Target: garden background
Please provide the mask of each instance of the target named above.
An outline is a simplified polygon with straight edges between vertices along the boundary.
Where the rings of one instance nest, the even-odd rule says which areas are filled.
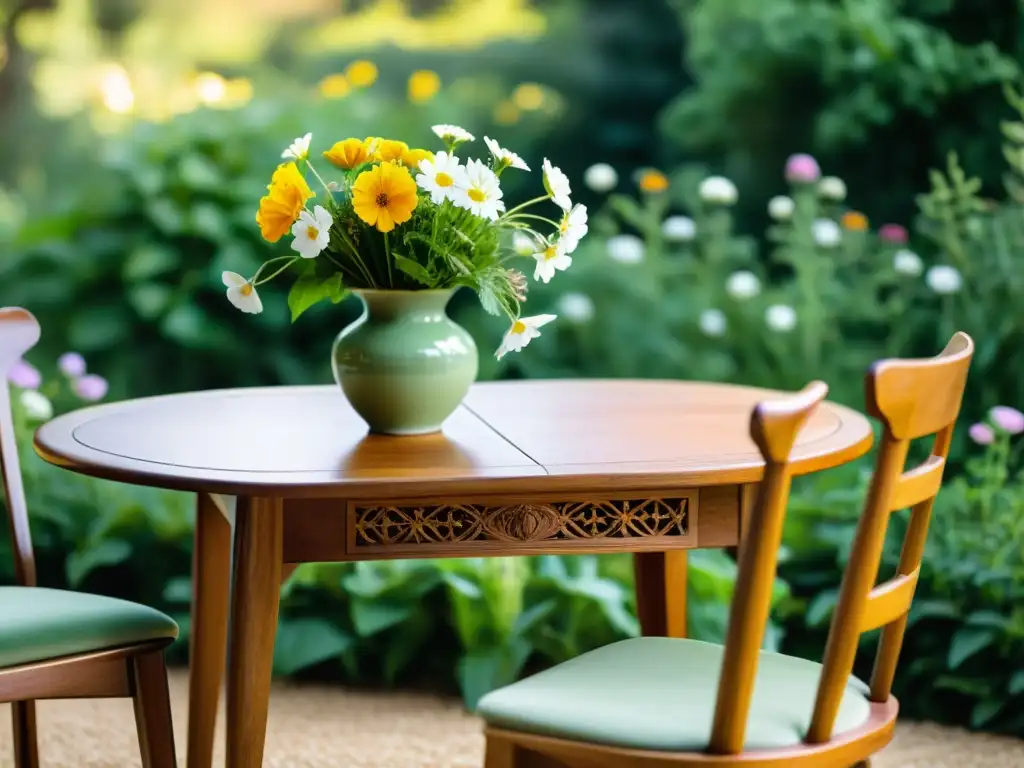
[[[833,399],[863,409],[862,373],[879,356],[934,355],[957,328],[978,342],[961,425],[937,511],[897,685],[905,715],[1024,735],[1024,493],[1017,414],[992,406],[1024,406],[1024,110],[1018,98],[1024,38],[1021,3],[1003,0],[368,0],[0,0],[0,305],[23,305],[40,317],[44,339],[28,360],[44,374],[40,389],[61,412],[101,393],[74,383],[56,365],[59,354],[76,350],[110,384],[105,400],[216,387],[329,382],[329,343],[358,310],[354,302],[316,307],[291,326],[282,288],[263,288],[264,314],[242,316],[224,299],[221,270],[250,273],[268,254],[254,221],[255,206],[284,145],[309,130],[323,147],[347,136],[380,135],[428,145],[430,124],[451,122],[496,138],[536,166],[547,155],[564,168],[593,219],[571,270],[531,290],[531,312],[556,312],[562,317],[521,355],[482,360],[481,377],[648,377],[713,380],[793,389],[816,377],[829,382]],[[302,566],[285,588],[275,658],[276,672],[354,684],[460,691],[469,704],[495,685],[637,631],[628,558],[587,556]],[[183,625],[173,661],[187,656],[192,497],[76,477],[31,456],[30,432],[47,414],[37,398],[18,397],[17,414],[42,583],[126,597],[166,609]],[[791,653],[819,657],[871,459],[798,482],[787,522],[771,644]],[[736,566],[723,551],[691,554],[690,627],[698,638],[722,639]],[[501,334],[468,292],[456,299],[457,318],[480,338]],[[0,535],[0,584],[13,582],[8,538]],[[898,516],[885,567],[895,566]],[[509,187],[506,198],[526,198],[532,190]]]

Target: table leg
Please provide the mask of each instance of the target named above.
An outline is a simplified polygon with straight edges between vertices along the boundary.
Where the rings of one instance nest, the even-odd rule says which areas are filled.
[[[224,674],[230,585],[231,525],[209,495],[200,493],[197,498],[193,561],[193,598],[191,612],[189,676],[189,707],[187,741],[187,768],[212,768],[214,737],[220,688]]]
[[[634,567],[637,610],[643,636],[686,637],[687,575],[687,549],[634,554]]]
[[[273,653],[278,614],[282,570],[283,504],[281,498],[238,498],[235,525],[234,582],[227,693],[226,768],[261,768],[268,716]]]

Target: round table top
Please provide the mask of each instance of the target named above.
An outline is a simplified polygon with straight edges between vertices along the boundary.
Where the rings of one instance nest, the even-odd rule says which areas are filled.
[[[248,388],[178,394],[106,404],[75,411],[44,424],[36,433],[35,446],[42,458],[75,471],[134,484],[239,495],[373,497],[424,495],[661,489],[759,481],[765,466],[749,434],[750,413],[757,402],[782,394],[768,390],[719,384],[642,380],[534,380],[476,384],[440,433],[415,437],[371,435],[336,386]],[[799,435],[794,453],[794,472],[805,473],[842,464],[867,452],[874,436],[865,416],[833,403],[822,404]]]

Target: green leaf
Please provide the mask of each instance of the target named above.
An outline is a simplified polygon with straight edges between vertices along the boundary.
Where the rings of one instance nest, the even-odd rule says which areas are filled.
[[[532,646],[523,640],[514,640],[507,644],[469,652],[458,662],[458,679],[466,707],[472,711],[483,696],[490,691],[514,681],[532,652]]]
[[[995,699],[991,699],[977,702],[972,710],[970,722],[972,728],[980,728],[992,720],[1003,708],[1005,702]]]
[[[285,675],[293,674],[303,669],[329,660],[338,656],[350,648],[354,642],[353,638],[340,630],[332,624],[322,619],[304,618],[280,623],[278,628],[274,650],[274,669]]]
[[[181,576],[170,579],[165,586],[163,592],[163,599],[168,602],[189,604],[192,599],[192,581],[190,577],[186,576]]]
[[[977,627],[986,627],[1001,630],[1006,630],[1011,622],[1008,618],[993,611],[977,611],[968,615],[966,622],[967,625]]]
[[[812,600],[807,609],[805,619],[808,626],[813,627],[822,625],[832,613],[838,601],[838,589],[832,589],[820,593]]]
[[[957,669],[962,663],[994,642],[997,637],[997,632],[989,628],[980,628],[964,627],[956,632],[950,644],[947,660],[948,668]]]
[[[313,270],[300,275],[289,291],[288,304],[293,322],[312,306],[325,299],[329,299],[334,303],[338,303],[348,294],[342,283],[342,276],[339,271],[326,278],[318,277]]]
[[[393,252],[392,255],[396,266],[404,273],[421,284],[429,288],[434,286],[434,281],[426,268],[417,262],[405,256]]]
[[[921,620],[934,618],[949,619],[957,619],[960,615],[960,611],[951,601],[935,599],[931,600],[924,599],[913,602],[907,622],[911,625]]]
[[[143,320],[154,320],[163,313],[172,301],[174,293],[170,287],[157,283],[144,283],[131,287],[127,293],[128,302]]]
[[[354,599],[351,605],[350,612],[354,627],[358,635],[362,637],[368,637],[401,623],[410,617],[412,610],[411,605],[402,605],[377,601],[371,601],[360,599]]]
[[[154,243],[146,243],[133,250],[125,261],[122,271],[125,280],[132,282],[146,280],[164,274],[177,268],[180,260],[178,254],[168,247]]]
[[[95,544],[88,544],[86,549],[70,554],[67,559],[65,569],[69,584],[73,587],[79,586],[90,573],[98,568],[120,564],[128,559],[132,553],[132,547],[128,542],[118,539],[108,539]]]
[[[1016,671],[1010,679],[1008,686],[1008,692],[1011,696],[1024,693],[1024,669]]]

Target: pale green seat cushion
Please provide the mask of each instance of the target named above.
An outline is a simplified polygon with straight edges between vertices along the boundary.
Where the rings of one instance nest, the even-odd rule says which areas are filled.
[[[176,637],[179,629],[171,618],[154,609],[120,599],[62,590],[19,586],[15,587],[0,587],[0,668],[8,667],[142,642]]]
[[[478,712],[489,725],[515,731],[620,747],[661,751],[705,751],[709,744],[724,646],[693,640],[650,637],[621,641],[590,652],[486,695],[479,703]],[[808,730],[822,665],[782,654],[761,652],[744,748],[750,750],[792,746],[800,743]],[[867,685],[852,677],[845,690],[834,732],[838,734],[866,723],[870,712]]]

